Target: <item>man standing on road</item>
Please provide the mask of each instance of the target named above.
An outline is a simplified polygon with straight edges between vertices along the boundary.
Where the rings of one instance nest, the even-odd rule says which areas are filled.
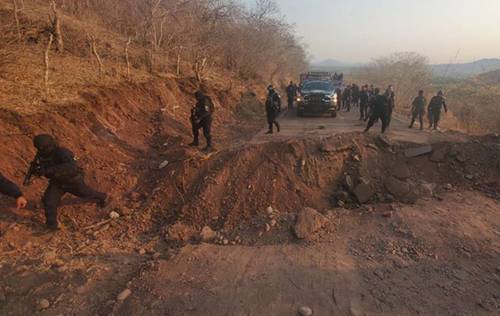
[[[412,117],[411,122],[409,126],[410,129],[413,128],[414,123],[417,118],[418,117],[420,124],[420,130],[423,130],[423,117],[425,113],[425,106],[427,103],[426,99],[424,95],[424,91],[420,90],[418,95],[414,100],[412,104],[412,111],[411,109]]]
[[[355,84],[353,84],[352,87],[352,106],[355,107],[359,106],[360,94],[360,87]]]
[[[280,126],[276,119],[278,115],[281,110],[281,99],[278,93],[274,89],[272,85],[268,85],[268,93],[265,104],[267,120],[269,128],[267,134],[273,134],[273,126],[276,126],[277,132],[280,132]]]
[[[361,91],[360,94],[360,120],[365,120],[366,117],[368,117],[368,104],[370,96],[369,97],[368,85],[364,85],[366,86],[363,86]]]
[[[195,97],[197,102],[191,111],[191,116],[190,118],[192,126],[193,142],[188,145],[196,147],[199,146],[199,130],[203,128],[203,133],[206,140],[206,146],[203,150],[207,151],[212,149],[212,138],[211,133],[212,117],[214,110],[214,105],[211,99],[199,90],[195,92]]]
[[[16,199],[16,205],[17,209],[21,209],[27,206],[27,201],[24,197],[20,189],[17,185],[6,178],[0,173],[0,193],[4,195],[6,195],[12,198]]]
[[[442,108],[444,108],[446,114],[448,110],[446,104],[443,91],[439,91],[437,95],[432,98],[428,106],[428,110],[430,114],[431,124],[431,128],[432,126],[434,130],[438,129],[438,125],[440,120]]]
[[[389,118],[389,102],[385,94],[380,96],[380,89],[376,88],[374,94],[373,100],[372,109],[368,123],[364,133],[368,132],[371,127],[380,119],[382,123],[382,127],[381,132],[384,134],[388,126]]]
[[[107,194],[96,191],[89,187],[84,181],[84,175],[83,171],[77,164],[74,154],[69,150],[58,145],[52,136],[44,134],[34,137],[34,146],[38,150],[32,165],[36,165],[36,171],[35,175],[49,179],[49,184],[45,192],[42,200],[45,208],[46,224],[47,228],[51,230],[57,230],[59,226],[57,218],[57,209],[64,194],[69,193],[78,197],[95,201],[99,207],[105,207],[108,202]]]
[[[287,94],[288,108],[289,110],[293,109],[293,104],[297,95],[297,86],[291,81],[287,88]]]
[[[343,108],[348,112],[350,112],[351,101],[352,93],[351,86],[347,86],[343,92]]]
[[[394,89],[392,85],[389,85],[385,93],[385,96],[389,104],[388,111],[388,119],[387,126],[388,128],[390,124],[392,119],[392,114],[395,108],[395,96]]]

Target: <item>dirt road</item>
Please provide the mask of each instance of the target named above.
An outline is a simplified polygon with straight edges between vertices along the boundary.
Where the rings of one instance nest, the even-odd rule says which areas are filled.
[[[309,137],[326,137],[338,134],[357,132],[362,132],[366,126],[366,122],[359,120],[358,108],[350,112],[340,111],[336,118],[328,117],[297,117],[294,110],[286,111],[279,119],[282,131],[271,136],[265,135],[266,129],[264,129],[252,139],[252,143],[263,143],[271,141],[284,140],[292,138]],[[418,122],[413,129],[408,129],[409,119],[399,115],[395,114],[391,123],[391,126],[387,132],[388,136],[395,140],[418,143],[432,143],[446,140],[451,141],[464,141],[465,139],[463,135],[456,133],[448,133],[445,135],[440,131],[432,131],[426,128],[422,132],[418,128]],[[380,133],[380,123],[378,123],[371,128],[370,133]]]

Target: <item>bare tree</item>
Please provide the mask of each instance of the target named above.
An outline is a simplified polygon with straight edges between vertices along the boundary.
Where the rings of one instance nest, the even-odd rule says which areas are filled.
[[[57,46],[57,51],[59,52],[63,52],[64,48],[64,43],[61,28],[61,24],[55,0],[51,0],[50,5],[49,22],[50,20],[51,26],[51,31],[54,36],[56,40]]]
[[[13,6],[13,10],[14,18],[16,25],[17,33],[18,37],[18,41],[21,42],[22,38],[22,37],[19,18],[18,13],[19,9],[18,8],[17,2],[16,0],[12,0]]]
[[[127,71],[127,79],[130,79],[130,68],[129,51],[129,47],[131,43],[132,39],[129,37],[127,42],[125,46],[125,56]]]
[[[97,50],[96,43],[96,38],[92,35],[87,35],[89,45],[92,53],[96,59],[97,63],[98,61],[99,71],[99,77],[102,77],[104,73],[104,68],[102,60]]]
[[[369,65],[359,70],[359,73],[356,75],[359,79],[369,83],[377,85],[381,88],[385,88],[389,85],[393,85],[397,91],[397,105],[396,109],[406,113],[410,107],[411,102],[420,89],[424,89],[430,86],[431,78],[431,74],[427,58],[419,54],[411,52],[394,53],[389,56],[376,59]]]
[[[49,88],[49,66],[50,68],[49,59],[49,55],[52,45],[54,37],[53,34],[49,34],[49,40],[44,54],[44,58],[45,70],[44,77],[45,101],[48,101],[50,93]]]

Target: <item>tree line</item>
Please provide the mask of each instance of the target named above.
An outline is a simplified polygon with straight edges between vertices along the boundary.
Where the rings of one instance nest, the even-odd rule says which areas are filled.
[[[50,35],[58,51],[64,51],[65,47],[64,42],[72,40],[71,36],[65,34],[65,18],[75,18],[88,23],[96,23],[106,29],[121,35],[123,43],[123,59],[127,66],[128,74],[131,67],[143,66],[150,72],[169,72],[178,75],[194,75],[200,82],[209,71],[218,70],[226,70],[236,74],[244,79],[260,79],[272,81],[296,76],[307,67],[307,55],[304,47],[294,32],[294,28],[282,16],[274,0],[258,0],[250,7],[246,7],[240,0],[50,0],[13,0],[13,14],[17,27],[16,35],[22,40],[22,23],[19,18],[23,9],[35,4],[39,6],[46,5],[49,16],[47,43]],[[91,32],[86,36],[91,55],[98,60],[101,72],[102,64],[99,55],[98,44],[106,42]],[[129,50],[141,50],[140,64],[130,61]]]

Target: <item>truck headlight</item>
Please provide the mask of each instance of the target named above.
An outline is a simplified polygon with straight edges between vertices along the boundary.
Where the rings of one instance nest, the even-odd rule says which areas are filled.
[[[301,96],[297,96],[299,97],[296,97],[296,101],[299,102],[301,102],[303,100]]]

